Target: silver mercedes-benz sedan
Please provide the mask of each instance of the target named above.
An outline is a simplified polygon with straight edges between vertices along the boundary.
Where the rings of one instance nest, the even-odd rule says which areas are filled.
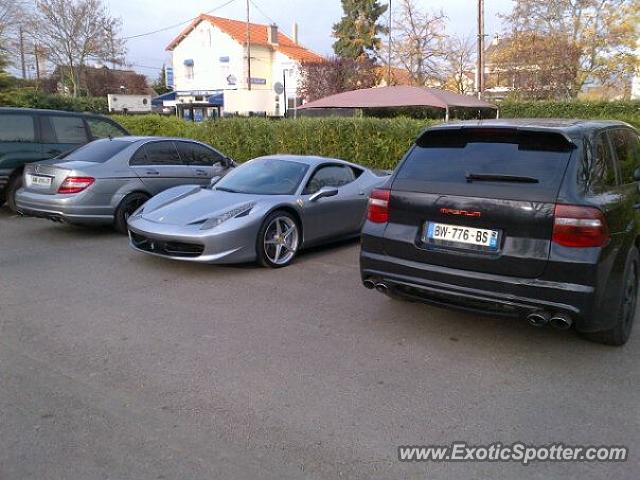
[[[266,267],[282,267],[289,264],[301,248],[359,235],[366,214],[369,192],[389,179],[387,173],[379,174],[364,167],[336,159],[308,156],[277,155],[254,159],[236,168],[211,187],[183,186],[172,188],[154,197],[128,219],[130,244],[136,250],[177,260],[207,263],[237,263],[257,261]]]
[[[126,222],[129,216],[150,198],[164,190],[178,185],[193,184],[208,185],[212,179],[223,176],[236,165],[233,161],[209,146],[195,141],[178,138],[156,137],[120,137],[94,141],[52,160],[27,165],[24,170],[23,187],[16,194],[17,211],[24,215],[42,217],[61,222],[94,225],[98,224],[113,225],[119,232],[126,233]]]

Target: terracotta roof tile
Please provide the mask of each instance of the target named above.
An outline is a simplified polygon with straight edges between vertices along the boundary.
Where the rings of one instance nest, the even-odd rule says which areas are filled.
[[[286,55],[295,60],[304,61],[321,61],[323,57],[297,44],[283,33],[278,30],[278,45],[273,45],[268,42],[267,32],[268,26],[261,24],[250,23],[249,25],[251,44],[270,47]],[[239,43],[244,44],[247,40],[247,26],[246,22],[201,14],[195,19],[177,36],[167,45],[166,50],[171,51],[200,23],[205,20],[230,36]]]

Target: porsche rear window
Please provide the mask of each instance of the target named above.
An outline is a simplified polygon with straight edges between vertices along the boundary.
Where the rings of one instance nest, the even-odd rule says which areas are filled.
[[[509,129],[456,129],[426,132],[417,142],[416,146],[402,166],[397,178],[438,182],[466,183],[469,174],[487,174],[531,177],[536,179],[538,184],[555,183],[562,177],[573,145],[561,135],[553,132],[522,131]]]

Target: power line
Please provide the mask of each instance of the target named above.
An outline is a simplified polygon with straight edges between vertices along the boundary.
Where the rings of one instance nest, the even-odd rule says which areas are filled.
[[[166,31],[177,27],[193,21],[199,17],[199,15],[189,19],[175,24],[152,31],[140,34],[124,37],[124,40],[129,40],[133,39],[147,36]],[[229,0],[224,3],[210,10],[205,12],[205,14],[209,14],[214,12],[222,8],[227,6],[236,0]]]
[[[137,64],[132,63],[126,65],[130,67],[135,67],[145,69],[157,70],[158,71],[162,70],[162,67],[156,67],[144,65]]]
[[[267,19],[272,23],[270,24],[274,24],[278,23],[276,22],[267,14],[266,14],[254,0],[249,0],[251,3],[258,11],[260,13]]]

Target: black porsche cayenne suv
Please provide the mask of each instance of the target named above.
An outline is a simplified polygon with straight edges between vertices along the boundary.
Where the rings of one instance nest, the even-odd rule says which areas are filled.
[[[532,120],[492,121],[447,124],[426,129],[406,154],[383,189],[373,190],[369,201],[368,218],[363,229],[360,263],[363,285],[394,296],[478,312],[522,316],[535,326],[550,325],[564,330],[573,325],[590,340],[621,346],[629,338],[635,314],[640,268],[640,143],[637,131],[625,123],[609,121]]]

